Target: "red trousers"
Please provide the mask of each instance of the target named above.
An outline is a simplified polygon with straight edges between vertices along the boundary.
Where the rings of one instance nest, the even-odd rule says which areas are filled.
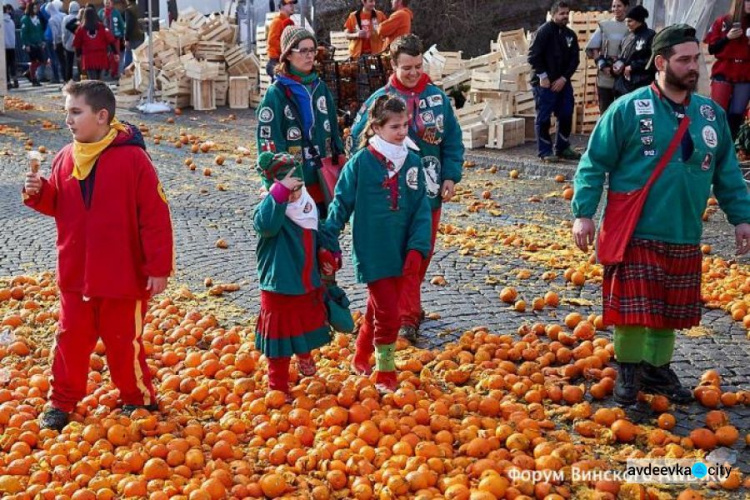
[[[59,327],[53,350],[52,377],[49,399],[54,407],[66,412],[72,412],[79,401],[85,397],[91,355],[99,338],[103,340],[106,350],[107,361],[112,380],[119,390],[123,404],[148,405],[156,402],[155,392],[146,360],[142,339],[143,321],[147,308],[147,300],[93,298],[85,300],[80,293],[62,292]]]
[[[728,111],[732,96],[733,90],[733,85],[729,82],[712,80],[710,86],[710,97],[726,111]]]
[[[441,208],[432,211],[432,222],[431,247],[429,255],[422,261],[422,265],[418,274],[403,277],[403,288],[399,302],[400,326],[418,326],[420,319],[422,309],[421,304],[421,285],[424,280],[433,255],[441,214]]]
[[[367,284],[369,293],[364,323],[361,327],[358,337],[358,345],[372,353],[375,345],[391,344],[396,342],[398,335],[398,331],[401,325],[398,317],[399,305],[399,297],[403,291],[404,278],[400,277],[396,277],[378,280]]]

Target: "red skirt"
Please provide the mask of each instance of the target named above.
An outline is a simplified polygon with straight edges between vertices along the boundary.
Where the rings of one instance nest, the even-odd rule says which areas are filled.
[[[322,288],[304,295],[288,295],[265,291],[261,291],[261,306],[256,327],[255,346],[269,358],[288,357],[294,354],[306,354],[330,342],[331,336]]]
[[[698,245],[674,244],[648,240],[633,239],[628,246],[622,264],[604,267],[603,296],[603,322],[608,325],[629,325],[653,328],[667,328],[680,329],[693,327],[700,323],[702,306],[701,295],[701,273],[702,255]]]

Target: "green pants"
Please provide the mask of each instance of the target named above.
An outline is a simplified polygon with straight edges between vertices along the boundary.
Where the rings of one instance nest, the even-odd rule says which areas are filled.
[[[673,355],[676,335],[674,329],[655,329],[638,326],[616,326],[614,333],[614,347],[617,361],[627,363],[639,363],[644,361],[653,366],[661,366],[670,362]]]

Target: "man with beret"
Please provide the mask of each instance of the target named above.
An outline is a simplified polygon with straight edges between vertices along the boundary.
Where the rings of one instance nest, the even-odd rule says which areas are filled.
[[[529,49],[528,61],[532,69],[531,83],[536,107],[535,129],[539,156],[544,162],[557,162],[559,158],[577,161],[581,156],[571,148],[569,139],[572,129],[574,106],[574,94],[571,80],[580,62],[579,49],[576,33],[566,26],[569,20],[570,6],[566,1],[556,1],[550,8],[551,20],[540,27],[534,40]],[[554,154],[549,130],[553,113],[558,120]]]
[[[624,254],[617,264],[604,265],[603,302],[605,324],[614,326],[614,348],[620,371],[614,391],[614,399],[623,406],[635,403],[639,391],[666,395],[674,403],[686,403],[692,400],[692,392],[683,386],[671,367],[675,341],[675,330],[699,325],[701,317],[701,256],[702,215],[712,189],[730,223],[736,226],[737,255],[745,254],[750,248],[750,197],[738,166],[725,113],[714,101],[694,93],[699,77],[700,47],[693,28],[682,23],[665,28],[654,38],[649,66],[654,65],[657,72],[656,81],[617,100],[602,117],[594,130],[575,176],[572,209],[574,215],[573,236],[578,247],[585,252],[594,241],[595,229],[593,220],[607,175],[610,193],[628,193],[643,187],[660,161],[666,165],[648,191],[632,235],[627,238]],[[606,233],[597,246],[600,258],[607,239]],[[685,134],[677,134],[683,119],[687,128]],[[674,155],[664,154],[672,142]]]

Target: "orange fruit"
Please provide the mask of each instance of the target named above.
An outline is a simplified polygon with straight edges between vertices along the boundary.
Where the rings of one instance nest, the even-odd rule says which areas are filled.
[[[270,473],[261,477],[260,484],[263,494],[270,498],[276,498],[282,495],[288,491],[289,486],[284,476],[276,473]]]

